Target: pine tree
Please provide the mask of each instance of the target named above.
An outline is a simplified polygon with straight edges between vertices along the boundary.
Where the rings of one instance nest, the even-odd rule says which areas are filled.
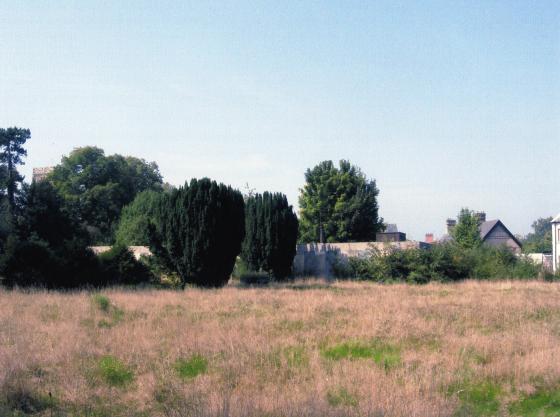
[[[225,285],[229,279],[237,256],[241,250],[241,245],[244,235],[244,201],[240,192],[230,187],[205,178],[200,180],[193,179],[190,183],[162,196],[154,213],[154,220],[150,226],[150,247],[157,259],[166,267],[178,273],[184,284],[194,284],[204,286],[218,286]]]
[[[14,127],[9,128],[0,128],[0,190],[5,188],[9,205],[12,212],[15,210],[16,202],[16,196],[18,192],[18,185],[23,181],[23,177],[17,170],[17,165],[23,164],[23,157],[27,156],[27,151],[22,147],[31,135],[29,129],[25,129]]]

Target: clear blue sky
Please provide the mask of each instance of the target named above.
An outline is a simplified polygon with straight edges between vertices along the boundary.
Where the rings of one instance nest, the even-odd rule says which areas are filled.
[[[0,126],[22,126],[32,130],[25,173],[29,179],[32,166],[54,165],[75,146],[96,145],[111,153],[127,154],[157,161],[165,180],[177,185],[189,178],[207,176],[241,188],[246,183],[258,190],[282,191],[295,206],[305,169],[325,159],[349,159],[379,183],[381,215],[414,238],[422,238],[426,232],[443,233],[444,220],[464,206],[488,212],[488,218],[501,218],[514,233],[527,233],[533,219],[560,213],[560,1],[362,1],[318,2],[310,1],[232,2],[52,1],[5,1],[0,2]]]

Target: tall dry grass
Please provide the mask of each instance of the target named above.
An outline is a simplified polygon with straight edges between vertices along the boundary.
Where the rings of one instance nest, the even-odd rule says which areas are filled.
[[[0,291],[0,411],[8,415],[18,412],[38,415],[125,416],[333,416],[337,415],[392,416],[515,415],[515,405],[539,391],[556,389],[560,376],[560,285],[540,282],[471,282],[417,286],[338,282],[328,285],[318,281],[268,288],[226,288],[214,290],[188,289],[184,291],[133,290],[102,290],[111,303],[105,310],[91,292]],[[119,361],[133,377],[117,384],[104,374],[99,360],[109,357]],[[177,360],[187,361],[196,354],[208,363],[199,375],[181,377]]]

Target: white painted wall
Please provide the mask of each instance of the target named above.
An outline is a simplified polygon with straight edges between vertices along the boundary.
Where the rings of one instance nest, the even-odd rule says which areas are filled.
[[[553,255],[553,271],[556,272],[560,270],[560,221],[553,221],[552,226],[552,233]],[[559,214],[555,220],[560,217]]]

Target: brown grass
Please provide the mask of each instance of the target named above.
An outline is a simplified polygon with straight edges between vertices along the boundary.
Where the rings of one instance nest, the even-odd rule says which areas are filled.
[[[232,286],[216,290],[159,291],[155,290],[102,290],[112,304],[106,312],[99,308],[91,292],[28,292],[0,290],[0,414],[17,415],[15,411],[38,415],[121,416],[187,416],[191,415],[248,416],[406,416],[509,415],[513,403],[539,390],[556,387],[560,380],[560,285],[540,282],[466,282],[458,284],[417,286],[358,283],[336,283],[329,285],[316,280],[271,288],[242,289]],[[111,355],[133,374],[132,381],[113,385],[100,368],[100,359]],[[177,360],[187,361],[194,355],[205,358],[208,367],[185,377],[178,372]],[[345,349],[356,350],[345,357]]]

